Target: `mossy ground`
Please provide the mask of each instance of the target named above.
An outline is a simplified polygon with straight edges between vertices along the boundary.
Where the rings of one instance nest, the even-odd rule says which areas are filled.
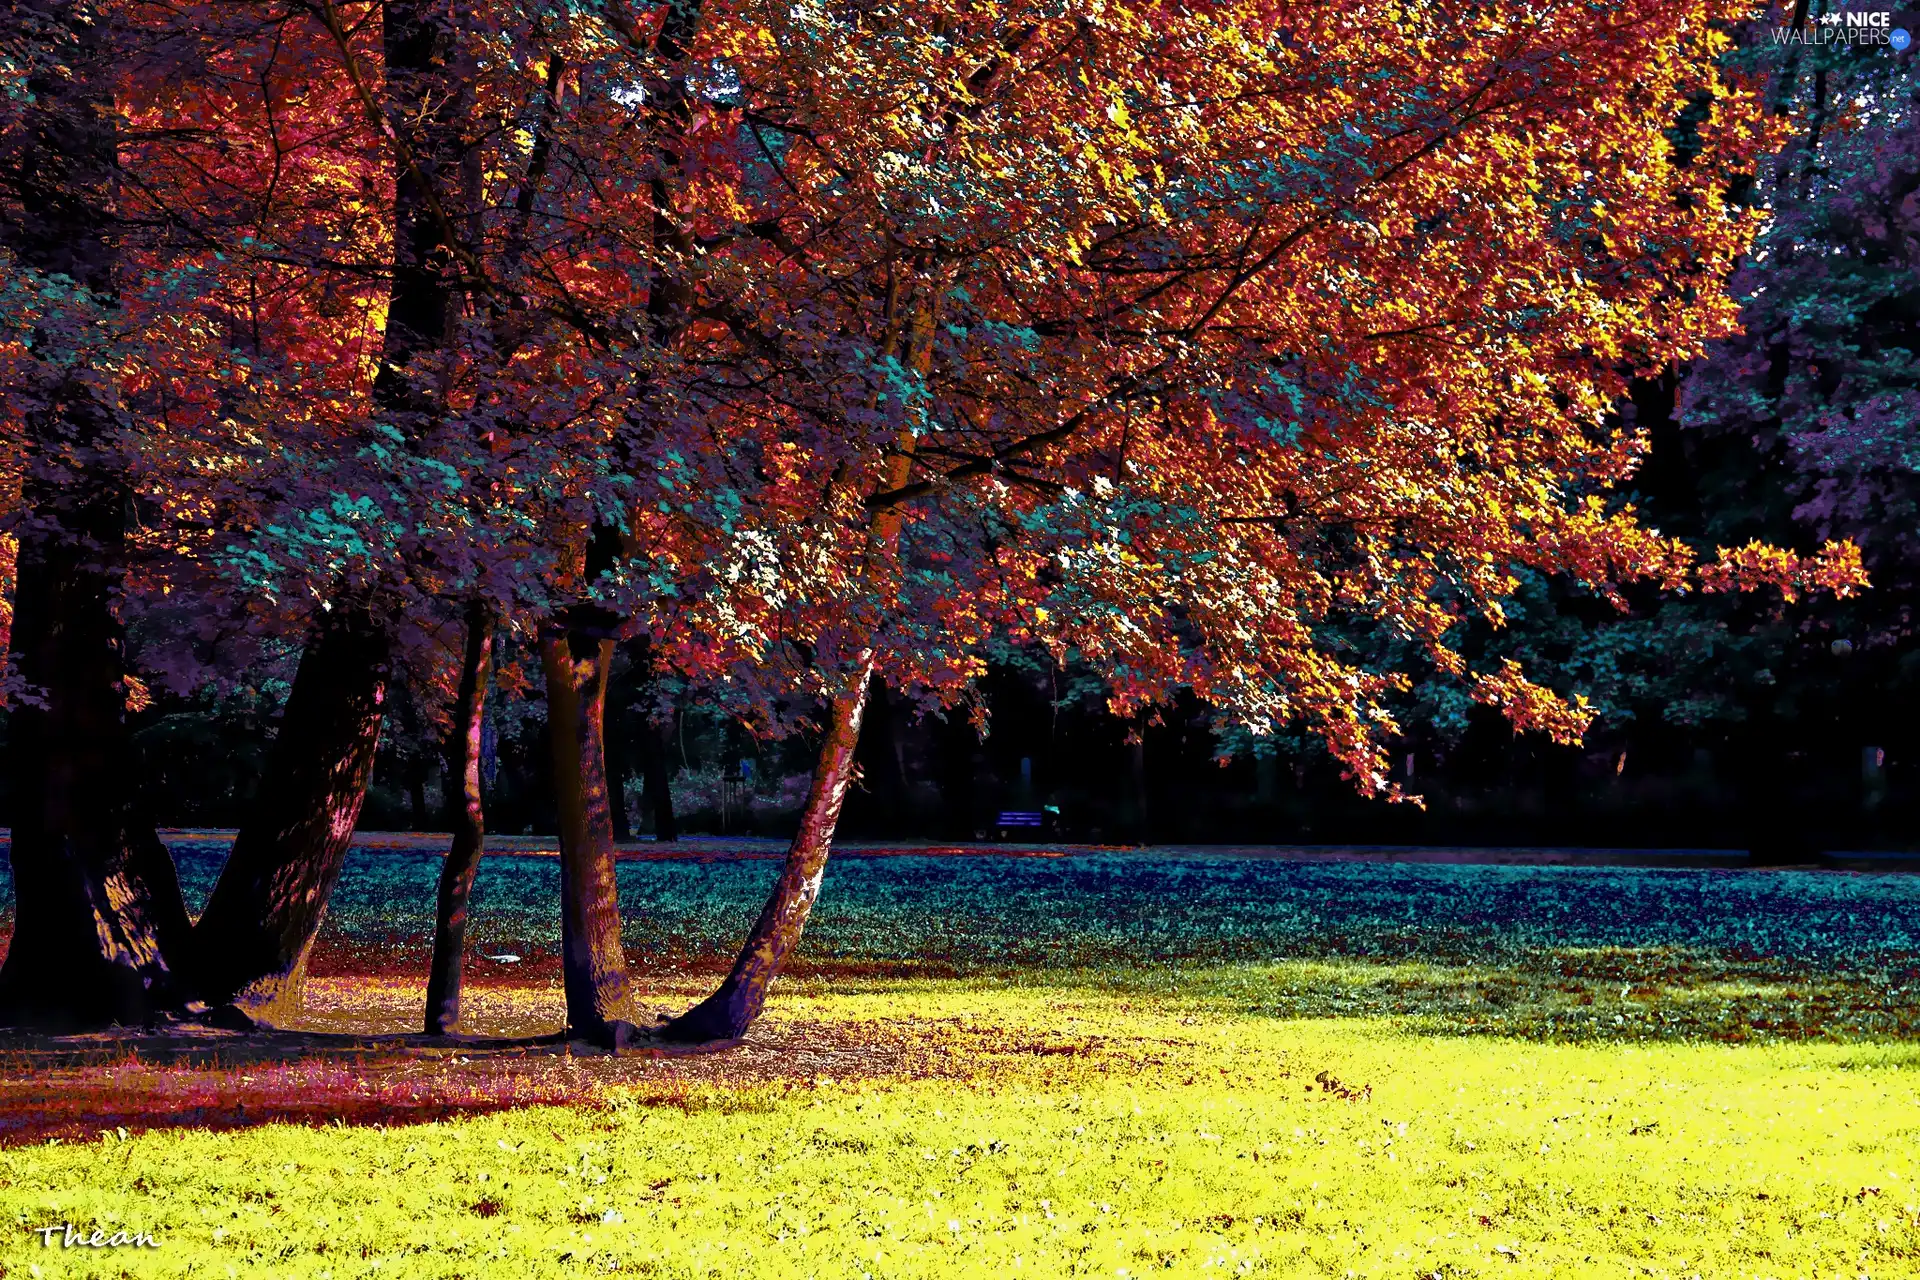
[[[885,918],[861,926],[862,948],[821,949],[781,988],[754,1045],[737,1054],[669,1061],[581,1056],[271,1063],[228,1070],[136,1064],[8,1072],[0,1082],[1,1276],[801,1277],[1262,1275],[1285,1276],[1920,1276],[1920,1060],[1911,952],[1914,887],[1859,879],[1842,892],[1810,879],[1803,894],[1766,891],[1783,906],[1828,895],[1810,942],[1763,951],[1676,935],[1657,911],[1643,941],[1538,930],[1514,942],[1513,915],[1488,915],[1487,946],[1458,929],[1390,921],[1405,945],[1287,959],[1208,956],[1208,918],[1263,919],[1236,879],[1232,913],[1181,899],[1185,943],[1137,951],[1026,937],[1019,903],[956,906],[972,934],[1001,936],[974,964],[897,929],[889,960]],[[416,938],[354,939],[336,927],[313,997],[315,1027],[403,1030],[417,1017]],[[559,1015],[550,965],[480,975],[473,1011],[487,1030],[543,1030]],[[657,967],[645,1003],[672,1009],[698,993],[721,957],[709,950]],[[61,1223],[152,1233],[158,1249],[46,1249],[33,1228]],[[1645,886],[1593,877],[1592,911],[1608,917]],[[1564,875],[1540,879],[1555,903],[1579,895]],[[1045,945],[1053,960],[1009,962],[1008,952]],[[1666,878],[1652,889],[1664,903],[1685,883]],[[1743,924],[1791,939],[1790,922]],[[1506,874],[1485,880],[1527,900]]]

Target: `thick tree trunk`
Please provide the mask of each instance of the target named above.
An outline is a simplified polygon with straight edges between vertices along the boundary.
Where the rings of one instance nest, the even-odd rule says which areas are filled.
[[[578,615],[555,623],[540,639],[548,705],[548,722],[561,857],[563,982],[570,1033],[602,1043],[621,1045],[632,1038],[625,957],[621,943],[613,839],[606,780],[604,744],[604,707],[614,640],[598,611],[584,605],[571,612]]]
[[[424,1028],[428,1034],[442,1034],[458,1027],[461,1017],[461,995],[467,914],[472,886],[484,848],[485,827],[481,767],[485,704],[490,676],[494,620],[491,610],[477,602],[469,607],[462,667],[445,756],[446,818],[452,837],[438,886],[434,949],[427,988]]]
[[[841,809],[856,771],[854,764],[871,671],[870,659],[859,667],[854,687],[830,701],[826,733],[798,829],[790,845],[781,875],[731,972],[717,991],[660,1030],[662,1038],[679,1043],[729,1042],[741,1038],[761,1012],[774,978],[799,942],[810,911],[817,898]]]
[[[0,1024],[66,1031],[114,1023],[143,1024],[183,1007],[187,993],[178,969],[188,925],[170,855],[149,824],[136,821],[131,801],[132,753],[128,737],[123,636],[111,604],[122,575],[119,550],[124,496],[100,477],[82,475],[33,502],[36,519],[20,546],[13,629],[14,662],[37,696],[11,710],[10,743],[14,805],[10,854],[15,890],[15,929],[0,976]]]
[[[0,1023],[60,1031],[114,1023],[144,1023],[185,1005],[179,964],[187,922],[170,856],[151,828],[135,818],[124,637],[114,604],[125,580],[124,547],[130,496],[109,446],[112,418],[86,379],[60,370],[72,351],[39,351],[51,385],[31,388],[47,398],[28,420],[11,644],[15,669],[28,688],[11,709],[12,834],[15,928],[0,976]],[[69,279],[111,306],[116,255],[107,233],[116,175],[111,79],[100,20],[81,6],[24,0],[8,10],[26,42],[26,108],[18,123],[16,162],[0,174],[0,242],[26,267]]]
[[[388,637],[364,611],[355,609],[329,621],[304,652],[250,819],[241,830],[194,934],[197,985],[209,1004],[230,1004],[255,1023],[281,1024],[297,1013],[308,955],[351,840],[372,771],[388,687]]]
[[[351,838],[369,783],[387,695],[389,640],[368,604],[340,611],[322,622],[302,658],[253,815],[241,831],[194,936],[196,976],[209,1003],[228,1003],[254,1023],[284,1023],[298,1012],[307,958]],[[445,346],[457,293],[449,269],[454,254],[444,217],[461,212],[462,159],[469,147],[462,131],[472,92],[451,68],[455,50],[446,24],[421,4],[390,0],[383,15],[386,94],[391,115],[427,135],[397,149],[395,164],[394,262],[381,364],[373,385],[375,406],[410,436],[424,430],[437,409],[438,381],[415,358]]]

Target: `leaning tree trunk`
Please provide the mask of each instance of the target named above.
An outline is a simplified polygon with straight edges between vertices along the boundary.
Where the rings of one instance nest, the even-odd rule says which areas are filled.
[[[374,616],[374,599],[323,620],[302,657],[259,795],[195,932],[196,974],[209,1004],[227,1003],[253,1023],[283,1023],[298,1012],[306,962],[370,782],[388,687],[389,638]],[[432,370],[421,373],[416,358],[443,348],[450,332],[456,293],[448,268],[456,253],[446,219],[459,213],[471,85],[460,80],[451,53],[452,31],[428,5],[390,0],[383,8],[384,86],[391,121],[375,102],[334,13],[325,13],[340,53],[374,123],[395,146],[394,255],[381,363],[373,384],[374,407],[411,437],[426,429],[437,409]],[[396,119],[426,135],[409,143],[393,129]]]
[[[829,701],[825,735],[799,825],[774,888],[729,975],[713,994],[660,1029],[661,1038],[680,1043],[723,1043],[740,1039],[759,1015],[773,981],[798,942],[818,893],[848,787],[856,774],[855,757],[875,659],[874,649],[868,647],[858,657],[843,689]],[[897,505],[881,504],[869,519],[859,576],[885,599],[897,586],[896,556],[904,517]],[[914,307],[903,347],[912,367],[924,377],[930,369],[936,312],[929,297]],[[883,493],[895,493],[910,479],[916,436],[909,429],[900,433],[883,472]],[[903,337],[895,322],[906,320],[904,300],[897,292],[889,301],[889,348]]]
[[[605,768],[604,711],[613,644],[609,628],[572,616],[557,620],[539,639],[548,703],[548,727],[561,852],[562,940],[563,981],[570,1034],[617,1046],[636,1035],[629,1014],[628,978],[621,940],[614,856],[615,852]],[[579,606],[569,614],[600,614],[589,606]]]
[[[306,963],[330,893],[343,864],[371,776],[388,687],[389,638],[362,609],[333,620],[309,644],[302,657],[253,810],[240,832],[194,934],[198,987],[210,1005],[230,1004],[252,1022],[275,1025],[298,1013]]]
[[[494,620],[491,610],[478,601],[469,607],[461,673],[445,756],[446,816],[453,837],[439,880],[433,953],[426,996],[425,1032],[439,1035],[457,1027],[461,1017],[461,996],[467,914],[472,887],[484,847],[485,828],[481,770],[485,704],[490,676]]]
[[[790,844],[780,877],[729,976],[712,995],[662,1028],[661,1037],[679,1043],[722,1043],[741,1039],[762,1010],[772,982],[799,941],[811,908],[818,896],[833,837],[848,788],[855,774],[855,757],[870,678],[871,656],[858,667],[853,687],[830,701],[826,733],[797,831]]]
[[[12,707],[9,739],[13,808],[10,850],[15,896],[15,927],[0,974],[0,1023],[60,1031],[114,1023],[144,1023],[185,1005],[178,965],[187,922],[170,856],[149,825],[134,818],[124,635],[114,607],[123,586],[129,492],[110,451],[111,415],[85,377],[58,370],[75,352],[39,348],[59,338],[36,336],[34,355],[45,360],[49,384],[27,423],[11,648],[16,671],[27,687]],[[0,220],[0,240],[22,265],[88,288],[100,305],[112,305],[115,261],[108,233],[115,169],[111,73],[100,25],[82,6],[29,0],[9,10],[30,38],[17,52],[26,54],[26,107],[16,122],[17,159],[0,177],[9,210]]]

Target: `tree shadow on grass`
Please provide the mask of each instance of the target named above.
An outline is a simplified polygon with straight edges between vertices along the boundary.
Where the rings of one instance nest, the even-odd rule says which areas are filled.
[[[613,1053],[554,1035],[534,1037],[373,1036],[307,1032],[113,1031],[78,1037],[0,1037],[0,1145],[126,1137],[136,1132],[171,1129],[228,1130],[280,1123],[320,1127],[398,1127],[544,1105],[602,1108],[613,1094],[644,1105],[697,1109],[737,1109],[768,1092],[811,1086],[824,1079],[961,1075],[965,1065],[903,1033],[831,1023],[771,1022],[722,1054],[642,1048]]]

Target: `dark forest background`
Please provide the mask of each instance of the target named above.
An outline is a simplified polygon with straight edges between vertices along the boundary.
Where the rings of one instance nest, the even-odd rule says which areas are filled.
[[[863,778],[848,804],[842,831],[850,839],[1028,839],[1109,842],[1403,843],[1746,848],[1784,860],[1818,850],[1912,847],[1920,822],[1920,758],[1913,731],[1920,662],[1910,638],[1911,591],[1898,579],[1853,601],[1643,595],[1628,615],[1548,581],[1528,583],[1507,633],[1480,637],[1556,675],[1556,686],[1588,695],[1601,714],[1581,748],[1513,734],[1500,714],[1444,695],[1440,681],[1408,693],[1394,773],[1425,799],[1425,808],[1363,800],[1307,736],[1255,739],[1217,726],[1204,706],[1187,701],[1132,722],[1108,714],[1101,683],[1038,652],[1006,652],[983,684],[984,736],[963,710],[941,714],[878,695],[860,745]],[[815,747],[808,733],[758,742],[701,690],[648,678],[644,654],[623,648],[609,705],[609,763],[625,801],[621,835],[632,838],[703,834],[779,836],[790,832]],[[1727,542],[1752,535],[1805,544],[1810,534],[1794,516],[1812,482],[1761,435],[1698,429],[1676,420],[1676,379],[1641,385],[1631,412],[1653,429],[1653,453],[1630,495],[1664,530]],[[275,725],[273,688],[196,702],[159,700],[138,717],[142,798],[164,825],[235,826],[244,817]],[[501,697],[491,707],[485,767],[491,831],[551,834],[554,819],[539,701]],[[439,735],[403,688],[382,744],[363,829],[441,830]],[[1044,814],[1039,831],[999,823],[1009,809]],[[1361,634],[1353,645],[1391,643]]]

